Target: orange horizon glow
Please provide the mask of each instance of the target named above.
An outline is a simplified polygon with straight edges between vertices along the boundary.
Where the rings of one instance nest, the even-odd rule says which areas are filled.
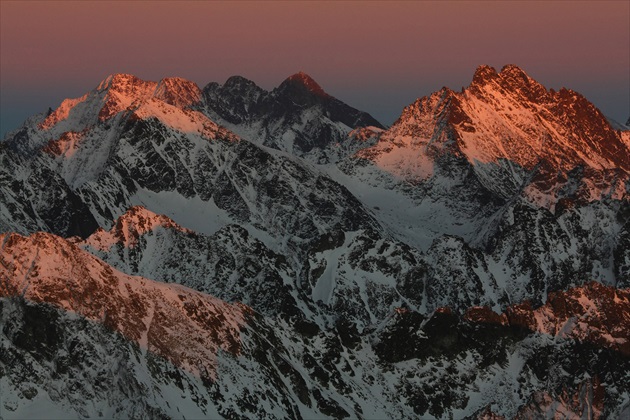
[[[311,75],[327,92],[389,124],[401,113],[403,106],[446,85],[456,90],[468,84],[477,65],[488,64],[498,68],[513,62],[549,88],[570,87],[584,94],[607,114],[625,121],[630,113],[630,3],[609,1],[564,3],[560,2],[145,2],[5,2],[0,2],[0,74],[2,135],[23,108],[24,117],[57,105],[65,98],[78,97],[92,89],[110,73],[131,73],[147,81],[176,75],[196,82],[200,87],[212,81],[222,83],[230,76],[240,74],[269,90],[300,69]]]

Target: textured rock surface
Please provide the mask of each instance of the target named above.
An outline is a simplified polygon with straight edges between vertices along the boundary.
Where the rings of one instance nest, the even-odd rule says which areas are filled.
[[[549,91],[513,65],[497,71],[483,65],[460,94],[446,88],[405,108],[399,120],[387,131],[369,116],[336,100],[304,73],[293,75],[269,93],[240,76],[203,88],[178,77],[149,83],[130,75],[113,75],[81,98],[65,100],[55,111],[33,117],[0,143],[0,317],[0,418],[51,417],[408,418],[456,418],[623,417],[630,412],[629,376],[630,282],[629,138],[626,131],[616,131],[588,100],[571,90]]]
[[[250,141],[290,153],[316,163],[334,162],[361,147],[362,143],[356,136],[349,135],[354,129],[368,127],[378,131],[384,127],[367,113],[356,110],[328,94],[307,74],[300,72],[291,76],[270,92],[263,90],[251,81],[237,76],[229,78],[224,85],[210,83],[204,89],[205,109],[208,114],[224,125]]]

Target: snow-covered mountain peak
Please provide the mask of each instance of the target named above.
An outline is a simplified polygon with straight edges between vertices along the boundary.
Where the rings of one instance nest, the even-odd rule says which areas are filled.
[[[121,112],[136,107],[142,102],[152,97],[157,87],[157,82],[146,82],[134,76],[125,74],[118,74],[109,78],[98,87],[97,92],[106,92],[105,97],[103,99],[103,105],[99,112],[98,117],[99,121],[104,121],[109,119]]]
[[[150,100],[155,99],[183,110],[196,106],[201,102],[201,91],[195,83],[179,77],[165,78],[159,82],[145,81],[133,75],[127,74],[113,74],[104,79],[93,91],[77,99],[67,99],[40,124],[40,129],[49,130],[63,121],[69,120],[60,126],[53,135],[68,131],[80,131],[88,127],[107,120],[124,111],[134,110]]]
[[[221,124],[233,129],[232,124],[243,124],[252,118],[251,114],[255,114],[262,97],[266,97],[269,93],[257,85],[252,81],[244,77],[236,75],[228,78],[223,85],[216,82],[212,82],[206,85],[203,90],[204,103],[213,119],[217,118]]]
[[[228,78],[223,85],[224,88],[227,88],[232,90],[237,89],[248,89],[263,90],[256,83],[251,80],[239,75],[235,75]]]
[[[103,324],[107,327],[122,334],[126,339],[137,342],[143,353],[150,352],[162,357],[201,378],[216,379],[215,367],[219,350],[238,355],[241,347],[240,329],[246,324],[246,319],[251,310],[240,304],[229,304],[211,296],[178,285],[161,283],[140,277],[133,277],[120,272],[66,240],[51,234],[39,232],[26,237],[15,234],[0,234],[0,297],[21,296],[28,301],[46,303]]]
[[[518,66],[513,64],[504,65],[499,73],[499,76],[504,79],[520,79],[526,81],[532,80],[526,72]]]
[[[219,127],[205,115],[198,111],[202,102],[202,92],[194,82],[178,77],[163,78],[160,82],[144,81],[135,76],[127,74],[114,74],[102,81],[97,88],[80,98],[64,100],[60,107],[48,115],[38,128],[44,130],[45,142],[62,140],[67,133],[84,133],[124,112],[134,119],[156,118],[168,127],[181,132],[196,134],[209,139],[215,139],[219,130],[228,137],[235,137]]]
[[[292,75],[285,79],[278,88],[279,91],[291,91],[298,89],[302,91],[306,91],[312,94],[323,97],[330,97],[317,82],[310,76],[303,71],[299,71],[299,72]]]
[[[506,65],[499,74],[490,66],[480,66],[475,73],[471,85],[461,93],[445,88],[429,97],[421,98],[404,110],[400,118],[388,132],[394,136],[408,135],[430,139],[447,127],[451,137],[471,163],[479,162],[485,163],[508,159],[522,166],[531,168],[543,159],[549,161],[566,171],[582,164],[597,169],[619,167],[630,172],[627,148],[623,146],[618,134],[610,126],[601,112],[580,94],[564,88],[557,92],[549,91],[515,65]]]
[[[108,232],[100,228],[85,240],[86,245],[98,250],[107,251],[113,246],[117,244],[130,248],[134,247],[141,236],[154,232],[160,228],[176,230],[190,235],[194,232],[182,227],[165,215],[159,215],[149,210],[142,206],[132,206],[127,212],[120,216]]]
[[[545,87],[540,84],[533,79],[522,69],[516,65],[512,64],[508,64],[503,67],[499,73],[493,67],[486,65],[479,66],[474,73],[472,81],[467,90],[473,93],[480,93],[486,90],[501,90],[507,92],[516,92],[524,90],[523,94],[526,99],[538,102],[546,98],[548,93]]]
[[[96,89],[98,91],[105,91],[114,90],[120,92],[132,92],[135,88],[146,85],[148,83],[154,84],[156,82],[146,82],[133,74],[117,73],[108,76],[102,81],[99,84]]]
[[[161,80],[157,86],[154,95],[157,98],[169,104],[183,109],[192,107],[200,104],[202,96],[201,90],[194,82],[178,77],[169,77]]]
[[[251,81],[241,76],[232,76],[224,84],[210,83],[203,90],[205,113],[218,123],[234,132],[244,139],[305,158],[316,163],[329,163],[357,150],[353,142],[347,142],[349,132],[356,128],[371,126],[383,129],[381,124],[368,114],[353,108],[324,92],[321,86],[303,71],[286,78],[280,85],[269,92],[261,88]]]
[[[149,81],[145,81],[131,74],[116,74],[108,76],[104,81],[102,81],[96,89],[97,92],[106,92],[110,98],[115,97],[124,101],[123,97],[133,101],[145,100],[152,97],[159,99],[169,104],[182,108],[190,107],[199,103],[201,99],[201,90],[195,83],[186,79],[179,77],[169,77],[161,79],[159,82]]]
[[[529,200],[551,209],[564,194],[587,201],[598,200],[605,196],[618,199],[628,195],[630,176],[630,148],[621,132],[613,129],[600,111],[579,93],[564,88],[558,91],[548,90],[515,65],[507,65],[498,73],[490,66],[480,66],[475,73],[472,83],[459,93],[446,88],[422,98],[405,108],[401,116],[373,147],[360,151],[358,156],[372,160],[380,170],[409,181],[427,180],[436,172],[436,163],[464,159],[471,165],[482,184],[504,197],[523,191]]]
[[[496,72],[495,68],[487,65],[480,65],[476,70],[474,74],[472,83],[478,85],[482,85],[498,77],[497,70]]]
[[[496,97],[497,92],[504,96],[509,96],[518,98],[520,102],[542,104],[554,101],[548,90],[542,85],[530,77],[526,72],[516,65],[508,64],[503,67],[498,74],[494,68],[487,66],[480,66],[477,70],[470,85],[466,91],[481,98]]]
[[[157,86],[156,82],[144,81],[135,76],[128,74],[115,74],[107,77],[92,91],[79,98],[64,100],[60,106],[46,117],[46,119],[37,127],[43,130],[48,131],[55,137],[67,131],[81,131],[88,127],[112,118],[120,112],[136,107],[142,102],[152,97]]]

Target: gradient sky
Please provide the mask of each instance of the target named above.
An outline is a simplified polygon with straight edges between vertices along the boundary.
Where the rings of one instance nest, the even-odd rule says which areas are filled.
[[[97,86],[108,74],[122,72],[150,80],[177,75],[194,81],[202,87],[210,81],[224,82],[230,75],[240,74],[269,90],[300,69],[308,73],[329,93],[359,109],[365,110],[387,125],[395,120],[405,105],[446,85],[456,90],[469,84],[476,66],[487,63],[499,69],[508,62],[517,65],[549,88],[569,87],[582,93],[607,115],[623,123],[630,115],[630,1],[562,2],[462,2],[166,2],[92,2],[14,1],[0,0],[0,136],[19,126],[27,116],[57,106],[65,97],[78,97]]]

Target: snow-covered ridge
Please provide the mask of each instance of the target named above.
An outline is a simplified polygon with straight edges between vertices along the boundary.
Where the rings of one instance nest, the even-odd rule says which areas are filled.
[[[556,337],[573,339],[613,349],[630,356],[630,289],[619,289],[593,282],[581,286],[572,288],[566,291],[551,292],[544,306],[535,309],[527,302],[511,306],[502,314],[497,314],[484,307],[470,308],[465,315],[466,319],[477,322],[523,327],[527,329]]]
[[[106,131],[121,126],[129,117],[144,120],[154,118],[177,131],[199,135],[207,139],[236,138],[229,130],[250,141],[304,157],[309,156],[309,160],[319,163],[333,162],[363,147],[347,135],[353,129],[370,126],[381,128],[380,123],[367,114],[347,105],[326,93],[319,84],[304,72],[299,72],[287,78],[276,88],[268,93],[253,82],[239,76],[230,77],[224,84],[210,83],[202,91],[195,83],[179,77],[164,78],[158,82],[145,81],[131,74],[115,74],[107,77],[95,89],[79,98],[64,100],[60,106],[35,124],[29,124],[28,149],[38,149],[50,142],[57,142],[68,133],[82,133],[87,130],[100,129]],[[107,137],[102,132],[96,137]],[[51,150],[65,148],[52,146]]]
[[[189,109],[183,109],[155,98],[151,98],[137,107],[131,115],[131,118],[146,120],[151,118],[155,118],[174,130],[184,133],[189,133],[199,135],[207,139],[215,139],[218,137],[235,139],[237,137],[216,124],[206,116],[200,112]]]
[[[155,97],[171,105],[184,109],[199,105],[202,99],[202,92],[196,83],[179,77],[169,77],[161,80],[158,84],[154,93]]]
[[[124,214],[118,218],[114,226],[108,232],[100,228],[85,241],[85,245],[97,250],[106,251],[115,245],[119,245],[131,248],[135,246],[139,237],[160,228],[172,229],[189,234],[193,234],[194,232],[180,226],[171,219],[164,215],[159,215],[154,213],[142,206],[133,206]]]
[[[492,67],[482,66],[477,69],[470,85],[459,93],[446,88],[428,97],[421,98],[406,108],[389,131],[388,137],[407,136],[421,137],[427,141],[434,140],[443,123],[450,128],[459,148],[471,163],[480,162],[485,163],[508,159],[524,167],[531,168],[542,159],[548,160],[561,169],[571,169],[577,165],[584,164],[597,169],[619,168],[630,172],[629,152],[620,141],[620,134],[610,126],[603,114],[580,94],[564,88],[557,92],[548,90],[515,65],[507,65],[498,74]]]
[[[87,100],[89,94],[86,94],[81,97],[74,99],[65,99],[58,108],[45,118],[43,122],[39,124],[39,128],[44,130],[48,130],[55,126],[59,122],[65,120],[69,117],[70,112],[78,105],[83,102]]]
[[[141,80],[122,74],[68,111],[69,117],[47,130],[36,128],[43,115],[0,146],[0,230],[28,234],[43,230],[76,237],[66,241],[44,234],[0,236],[0,297],[0,337],[0,388],[10,396],[8,417],[27,417],[20,407],[52,397],[51,407],[82,407],[81,417],[199,417],[288,418],[350,417],[354,418],[473,417],[484,407],[510,419],[539,391],[550,393],[549,407],[557,406],[557,390],[566,387],[570,395],[596,375],[606,379],[602,416],[614,418],[628,406],[629,359],[616,349],[627,339],[625,294],[596,289],[561,301],[554,293],[591,280],[628,288],[630,253],[628,200],[599,200],[596,192],[624,179],[591,167],[577,168],[567,183],[567,198],[580,197],[579,180],[584,177],[592,203],[565,201],[556,213],[521,200],[520,187],[537,182],[537,172],[502,158],[497,162],[469,162],[457,130],[477,130],[476,122],[463,112],[462,99],[446,88],[434,95],[421,113],[408,112],[416,122],[404,136],[392,137],[369,123],[365,114],[313,94],[297,79],[291,89],[266,92],[239,76],[205,90],[199,107],[195,88],[182,79],[164,80],[145,98]],[[489,85],[526,97],[540,89],[518,70],[481,68],[475,81],[480,96]],[[223,124],[212,112],[231,120],[245,141],[208,141],[202,130],[205,119]],[[98,119],[103,102],[110,93],[142,98],[104,121]],[[514,316],[493,314],[499,326],[463,321],[457,314],[480,305]],[[156,375],[151,361],[162,358],[212,381],[179,381],[192,376],[172,367]],[[193,407],[221,406],[219,413],[178,410],[195,388]],[[564,183],[554,162],[546,162],[547,182]],[[156,283],[148,279],[183,285],[230,302],[243,302],[257,313],[239,304],[231,305],[179,286]],[[169,410],[147,411],[145,390]],[[133,410],[101,413],[88,405],[118,408],[122,399]],[[35,352],[23,345],[28,332],[42,330],[42,323],[50,334],[31,334]],[[111,367],[114,380],[103,387],[100,365]],[[124,358],[111,350],[113,334],[123,343]],[[390,168],[376,176],[375,161],[381,155]],[[125,385],[140,377],[140,397]],[[166,384],[176,392],[154,392],[156,384]],[[55,335],[62,344],[46,347],[46,337]],[[58,312],[63,321],[47,320],[51,312]],[[386,179],[396,169],[403,181]],[[538,309],[517,304],[529,298]],[[588,403],[574,413],[592,412]],[[582,343],[592,333],[599,341]],[[338,157],[350,168],[341,172]],[[232,139],[226,129],[217,138]],[[64,376],[58,365],[72,369]],[[365,159],[344,159],[357,153]]]
[[[218,350],[238,355],[240,351],[240,330],[245,324],[249,309],[243,305],[227,303],[215,298],[178,285],[160,283],[144,278],[125,275],[67,241],[52,234],[37,233],[26,237],[15,234],[0,235],[1,250],[0,257],[0,297],[21,296],[27,300],[49,304],[100,322],[138,344],[142,350],[151,352],[200,377],[215,378],[215,365]]]
[[[74,99],[67,99],[39,125],[40,129],[51,132],[47,135],[55,137],[66,131],[80,131],[88,127],[111,119],[121,112],[126,111],[133,111],[149,103],[149,108],[168,108],[171,114],[177,114],[176,110],[182,111],[185,115],[172,116],[164,122],[169,123],[193,119],[188,111],[199,104],[201,100],[201,91],[195,83],[178,77],[165,78],[158,82],[142,80],[131,74],[115,74],[109,76],[104,80],[93,90],[80,98]],[[165,113],[154,112],[151,116],[163,117]],[[156,105],[156,101],[163,106]]]
[[[370,161],[378,170],[407,182],[427,182],[441,173],[451,178],[453,163],[466,161],[483,187],[505,198],[523,193],[528,200],[538,206],[553,209],[558,201],[566,197],[572,200],[592,201],[606,198],[621,199],[626,196],[630,179],[630,147],[625,133],[614,129],[602,113],[582,95],[569,89],[549,90],[514,65],[507,65],[499,72],[488,66],[480,66],[475,73],[471,84],[460,92],[446,88],[418,100],[404,109],[399,119],[382,135],[376,145],[359,151],[356,157]]]
[[[224,84],[210,83],[203,90],[205,102],[204,112],[215,121],[233,131],[246,140],[295,155],[314,163],[330,163],[352,154],[359,148],[353,138],[347,135],[354,129],[371,126],[383,129],[381,124],[368,114],[351,107],[326,93],[322,87],[304,72],[299,72],[287,78],[277,87],[270,91],[264,90],[251,81],[239,76],[230,77]]]
[[[67,131],[58,138],[47,143],[43,150],[48,153],[55,156],[62,156],[66,158],[71,158],[80,147],[86,133],[85,129],[84,131],[80,132]]]
[[[289,85],[301,86],[306,89],[310,92],[319,96],[324,97],[330,97],[318,83],[310,76],[303,71],[299,71],[299,72],[288,77],[279,87],[279,89],[282,89]]]
[[[238,141],[238,136],[220,126],[198,110],[202,92],[194,83],[181,78],[166,78],[158,82],[144,81],[132,75],[118,74],[109,77],[99,84],[97,88],[80,98],[65,100],[57,110],[51,112],[42,123],[25,126],[20,133],[9,140],[13,147],[26,150],[30,153],[41,150],[54,159],[52,165],[73,189],[95,179],[106,170],[123,132],[138,122],[158,122],[172,133],[171,139],[183,135],[189,135],[198,140],[220,140]]]

